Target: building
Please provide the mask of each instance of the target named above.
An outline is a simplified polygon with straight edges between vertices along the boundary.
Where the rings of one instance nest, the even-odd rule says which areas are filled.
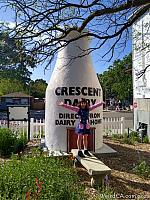
[[[150,65],[150,13],[150,9],[149,9],[133,24],[132,29],[132,41],[133,47],[132,45],[133,59],[133,95],[134,103],[133,101],[134,109],[134,129],[136,130],[140,128],[144,129],[145,132],[148,136],[150,141]]]
[[[1,102],[6,105],[20,105],[18,106],[23,105],[29,105],[31,106],[33,101],[33,97],[29,95],[25,94],[21,92],[14,92],[16,93],[12,93],[1,96]]]

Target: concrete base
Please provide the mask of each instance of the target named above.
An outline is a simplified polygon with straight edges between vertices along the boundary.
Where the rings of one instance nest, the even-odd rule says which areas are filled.
[[[54,151],[50,150],[49,152],[49,156],[56,156],[57,157],[68,156],[69,154],[65,152],[58,151]]]
[[[92,153],[96,154],[106,154],[113,153],[117,153],[117,151],[116,151],[107,145],[103,143],[103,146],[101,148],[94,150],[96,151]]]
[[[91,177],[91,186],[94,187],[103,187],[104,185],[104,181],[106,174],[107,176],[111,173],[111,169],[107,166],[100,160],[96,157],[90,152],[90,155],[92,156],[88,156],[82,157],[78,156],[78,149],[72,149],[71,152],[75,158],[75,163],[74,167],[78,165],[78,163],[82,164],[82,166],[86,169],[88,173]]]

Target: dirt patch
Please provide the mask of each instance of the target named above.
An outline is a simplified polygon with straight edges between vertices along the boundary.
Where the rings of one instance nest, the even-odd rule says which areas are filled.
[[[97,155],[97,157],[112,169],[111,175],[109,177],[109,187],[112,191],[113,189],[114,194],[118,195],[116,199],[128,199],[143,199],[147,200],[150,199],[150,179],[146,179],[141,177],[137,175],[133,172],[133,168],[140,162],[138,161],[144,160],[150,165],[150,144],[138,143],[134,145],[123,144],[118,141],[114,141],[110,138],[104,138],[104,143],[113,148],[113,149],[117,151],[117,153],[113,154],[101,155]],[[89,179],[87,175],[83,175],[87,173],[84,170],[84,173],[78,169],[80,175],[85,177],[84,182],[88,187],[90,184]],[[89,193],[91,192],[89,188]],[[109,199],[108,197],[105,199]],[[82,180],[83,182],[83,177]],[[96,190],[95,193],[96,195]]]

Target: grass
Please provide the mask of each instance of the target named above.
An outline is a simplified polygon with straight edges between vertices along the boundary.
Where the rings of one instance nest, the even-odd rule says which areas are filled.
[[[53,157],[45,157],[43,156],[40,148],[34,147],[30,155],[27,155],[19,157],[17,155],[13,155],[10,160],[0,165],[0,200],[21,200],[19,199],[31,200],[39,199],[40,200],[44,199],[44,200],[48,199],[53,200],[88,200],[92,199],[95,200],[107,199],[107,197],[113,195],[113,191],[109,187],[105,188],[98,188],[96,195],[94,199],[92,194],[90,192],[86,193],[85,188],[89,190],[89,186],[86,186],[81,183],[79,175],[77,174],[77,170],[73,168],[73,161],[69,158],[73,157],[63,157],[59,158]]]
[[[80,183],[79,177],[78,177],[77,173],[70,164],[70,161],[65,160],[52,157],[51,158],[47,157],[40,156],[36,157],[24,157],[19,160],[16,157],[11,160],[6,162],[2,165],[0,165],[0,199],[2,200],[11,199],[9,200],[26,199],[42,199],[47,200],[45,199],[58,200],[82,200],[86,199],[84,192],[84,187]]]
[[[109,199],[110,200],[114,200],[115,199],[115,195],[114,191],[110,188],[106,188],[108,187],[104,188],[99,188],[97,198],[96,196],[95,200],[108,200]]]

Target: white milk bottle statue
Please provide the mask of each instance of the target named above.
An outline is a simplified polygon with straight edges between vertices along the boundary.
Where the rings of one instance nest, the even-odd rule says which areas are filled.
[[[75,112],[71,111],[60,106],[58,106],[58,102],[62,101],[67,104],[74,105],[82,98],[86,98],[90,103],[91,106],[102,100],[102,89],[99,82],[96,74],[93,67],[90,55],[85,52],[89,47],[89,43],[90,39],[88,37],[84,38],[81,38],[68,44],[68,46],[64,47],[58,54],[56,64],[46,90],[46,95],[45,118],[45,137],[46,145],[49,150],[60,151],[66,152],[68,143],[67,138],[67,127],[75,127],[77,115]],[[90,112],[90,119],[91,127],[95,127],[95,150],[101,148],[103,143],[102,134],[102,112],[103,108],[101,106]],[[80,33],[76,31],[72,31],[66,38],[66,40],[78,37]],[[87,55],[80,56],[84,54]]]

